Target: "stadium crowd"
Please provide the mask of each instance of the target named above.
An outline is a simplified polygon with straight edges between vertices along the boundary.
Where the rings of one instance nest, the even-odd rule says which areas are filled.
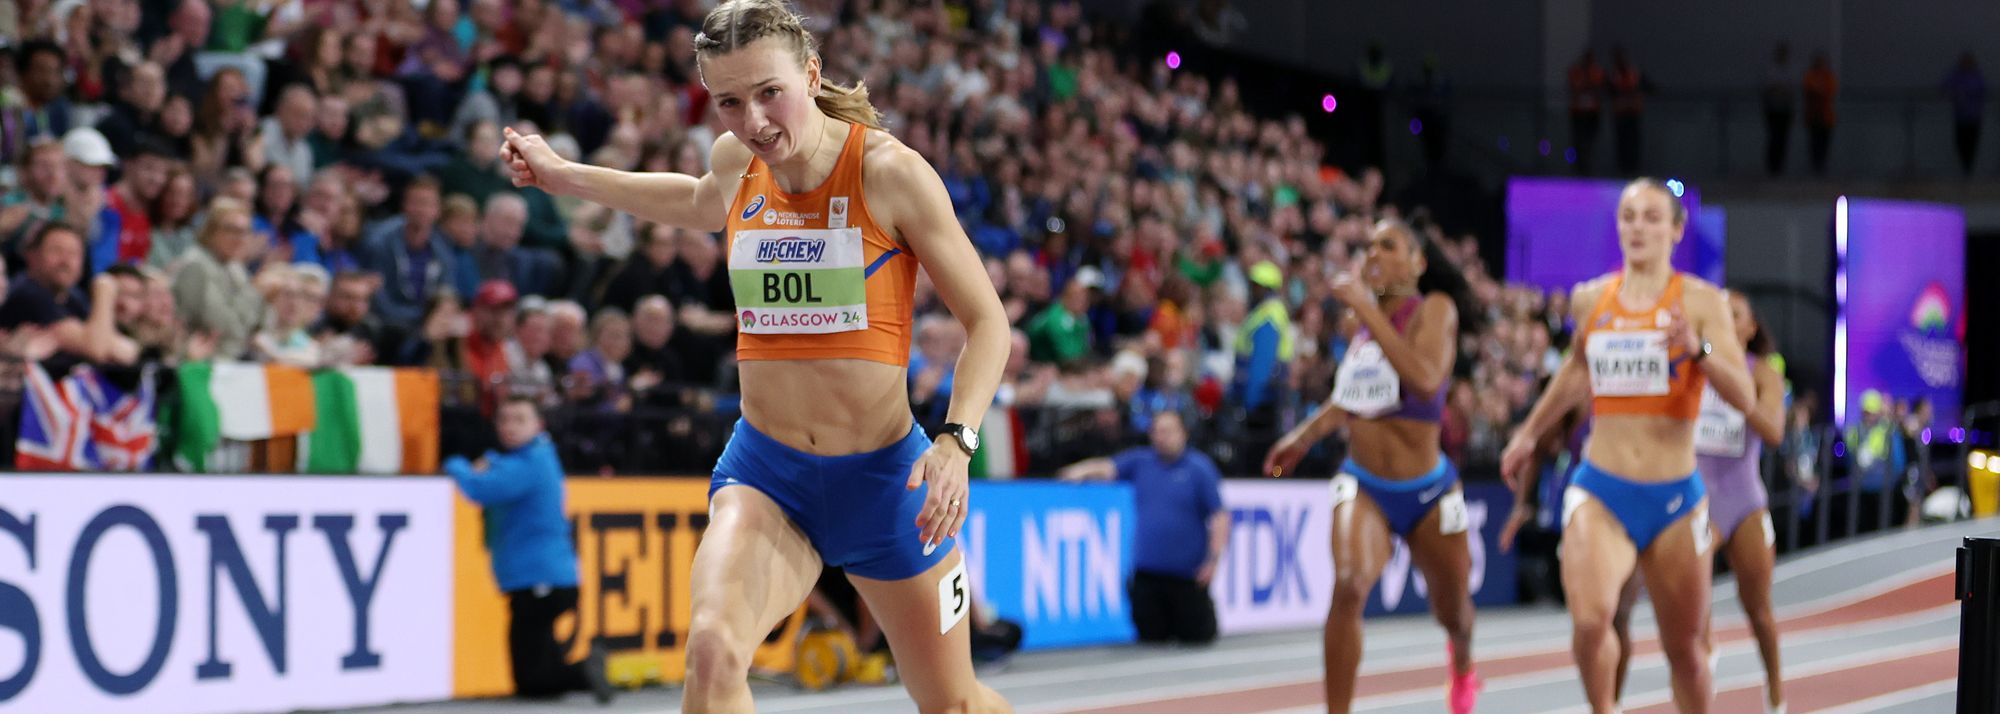
[[[651,447],[713,454],[732,406],[734,319],[720,236],[652,224],[510,184],[496,158],[501,126],[546,134],[560,153],[604,166],[700,174],[718,127],[693,62],[692,39],[706,5],[700,0],[278,0],[9,0],[0,10],[10,44],[0,81],[0,248],[10,285],[0,315],[8,353],[52,365],[248,358],[311,367],[354,364],[433,366],[455,376],[446,403],[489,410],[500,393],[528,393],[588,424],[638,423],[666,435]],[[1122,52],[1113,29],[1068,1],[799,0],[825,45],[829,77],[864,81],[895,134],[938,166],[967,234],[980,250],[1017,330],[999,404],[1017,415],[1015,473],[1035,474],[1142,439],[1155,413],[1181,411],[1227,473],[1246,475],[1281,428],[1325,398],[1345,343],[1329,286],[1382,217],[1409,218],[1466,279],[1466,331],[1445,421],[1446,451],[1462,464],[1490,463],[1567,340],[1564,296],[1499,283],[1480,256],[1480,237],[1446,231],[1423,208],[1385,201],[1383,172],[1332,167],[1302,118],[1251,113],[1232,80],[1215,81]],[[909,381],[920,422],[941,422],[961,333],[920,279]],[[579,467],[635,468],[610,452]]]

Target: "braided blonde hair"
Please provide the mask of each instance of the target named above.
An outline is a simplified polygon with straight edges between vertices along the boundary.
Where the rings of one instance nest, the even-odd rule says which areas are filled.
[[[786,0],[725,0],[706,16],[701,31],[693,40],[697,61],[731,52],[766,37],[780,37],[790,43],[802,66],[810,59],[819,57],[816,40],[803,24],[803,17],[793,11]],[[857,81],[851,88],[822,78],[821,91],[813,98],[821,111],[833,118],[878,129],[883,129],[881,113],[871,104],[865,83]]]

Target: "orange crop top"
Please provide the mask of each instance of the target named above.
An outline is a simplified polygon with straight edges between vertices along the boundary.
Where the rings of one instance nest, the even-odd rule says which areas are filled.
[[[917,262],[869,215],[863,193],[862,163],[866,126],[853,125],[833,171],[821,185],[807,193],[785,193],[762,160],[753,158],[732,203],[727,225],[729,278],[737,310],[738,360],[860,359],[899,366],[908,366]]]
[[[1623,274],[1611,276],[1588,318],[1582,342],[1593,393],[1594,415],[1653,415],[1691,421],[1698,417],[1706,377],[1683,346],[1669,344],[1667,329],[1672,319],[1670,310],[1682,303],[1684,279],[1678,272],[1669,281],[1658,302],[1650,309],[1633,313],[1624,309],[1618,297]]]

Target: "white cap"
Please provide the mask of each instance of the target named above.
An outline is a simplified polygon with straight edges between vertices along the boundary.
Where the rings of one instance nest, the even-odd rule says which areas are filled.
[[[118,159],[105,137],[96,129],[89,127],[76,127],[65,134],[62,140],[65,155],[69,158],[85,165],[101,167],[110,167],[118,164]]]
[[[1103,288],[1105,284],[1105,278],[1101,271],[1094,267],[1086,266],[1078,271],[1073,279],[1085,288]]]

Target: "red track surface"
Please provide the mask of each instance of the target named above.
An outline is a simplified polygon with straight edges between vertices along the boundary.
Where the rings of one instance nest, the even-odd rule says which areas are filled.
[[[1790,712],[1806,712],[1924,685],[1955,676],[1957,665],[1956,646],[1938,651],[1915,653],[1886,660],[1855,661],[1835,669],[1786,678]],[[1853,627],[1953,603],[1951,574],[1943,573],[1833,608],[1781,618],[1780,629],[1788,636],[1810,631]],[[1323,704],[1320,682],[1316,679],[1186,697],[1147,701],[1079,711],[1094,714],[1200,714],[1298,708]],[[1439,689],[1440,699],[1447,674],[1441,652],[1438,665],[1364,674],[1357,683],[1357,698]],[[1555,674],[1574,671],[1567,645],[1477,661],[1478,673],[1487,680],[1540,673]],[[1762,681],[1744,686],[1719,685],[1714,711],[1761,711]],[[1741,623],[1719,627],[1715,634],[1717,646],[1753,641],[1749,628]],[[1653,633],[1636,633],[1634,658],[1659,653],[1659,643]],[[1629,710],[1636,712],[1673,712],[1670,703]],[[1736,613],[1719,611],[1718,616],[1728,617]]]

